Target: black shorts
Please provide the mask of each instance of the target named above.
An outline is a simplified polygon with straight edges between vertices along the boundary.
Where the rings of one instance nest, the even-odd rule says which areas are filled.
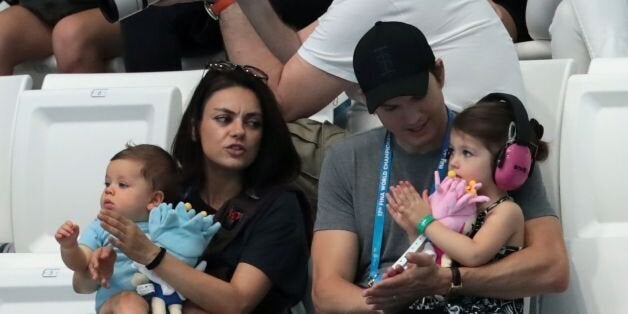
[[[532,40],[529,34],[527,29],[526,18],[526,12],[527,0],[494,0],[494,2],[504,7],[504,8],[512,17],[517,28],[517,42],[520,42]]]
[[[82,11],[98,7],[98,0],[20,0],[19,4],[34,14],[48,25],[53,26],[63,18],[69,15]]]

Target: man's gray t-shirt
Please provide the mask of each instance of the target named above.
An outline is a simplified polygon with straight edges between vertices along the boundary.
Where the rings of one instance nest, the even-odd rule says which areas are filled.
[[[314,230],[344,230],[357,233],[359,244],[359,262],[354,282],[363,286],[368,279],[375,208],[385,132],[385,128],[379,128],[353,136],[332,146],[326,154],[321,171],[319,186],[317,217]],[[409,154],[393,143],[392,171],[390,177],[390,186],[402,180],[409,180],[419,192],[430,188],[440,157],[440,149],[422,154]],[[550,205],[537,167],[522,188],[511,194],[522,209],[526,220],[543,216],[556,215]],[[388,267],[398,259],[408,247],[410,243],[403,229],[397,226],[393,219],[386,213],[380,260],[380,269]]]

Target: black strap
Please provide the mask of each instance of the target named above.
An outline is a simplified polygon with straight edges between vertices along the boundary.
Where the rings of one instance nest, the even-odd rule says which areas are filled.
[[[162,261],[166,253],[166,249],[162,247],[160,247],[160,251],[157,255],[149,264],[145,265],[145,267],[149,270],[151,270],[157,267]]]
[[[222,227],[213,238],[210,245],[206,249],[200,258],[208,262],[206,272],[224,280],[229,280],[234,270],[230,268],[228,261],[219,259],[225,258],[222,253],[245,229],[249,225],[255,221],[262,213],[266,211],[279,196],[286,191],[290,191],[295,193],[299,201],[306,230],[308,242],[308,253],[313,231],[313,221],[309,212],[309,208],[306,197],[300,190],[296,190],[288,186],[279,186],[270,188],[263,192],[258,194],[248,193],[242,193],[230,201],[217,212],[214,219],[221,223]]]

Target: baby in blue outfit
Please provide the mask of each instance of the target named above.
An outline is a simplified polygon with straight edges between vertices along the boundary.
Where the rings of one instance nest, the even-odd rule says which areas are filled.
[[[110,234],[101,228],[99,220],[93,220],[81,234],[79,239],[79,226],[68,220],[61,225],[55,236],[60,245],[62,258],[67,267],[74,271],[73,286],[77,293],[92,293],[96,290],[96,313],[116,313],[121,307],[120,301],[124,299],[124,310],[134,313],[148,313],[148,303],[141,297],[135,293],[136,284],[133,278],[138,271],[132,267],[132,261],[117,249],[109,244]],[[177,197],[178,175],[177,163],[170,154],[158,146],[143,144],[135,146],[129,146],[112,157],[106,171],[105,184],[100,201],[101,209],[117,211],[137,223],[141,230],[147,234],[149,211],[163,202],[175,202]]]

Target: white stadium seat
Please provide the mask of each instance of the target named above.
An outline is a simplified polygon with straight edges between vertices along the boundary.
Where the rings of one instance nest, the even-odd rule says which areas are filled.
[[[6,242],[7,243],[13,242],[11,219],[10,194],[11,188],[10,180],[11,148],[13,137],[18,98],[21,92],[31,88],[32,82],[30,76],[24,75],[19,76],[14,76],[0,77],[0,98],[3,102],[0,106],[0,243]]]
[[[124,87],[166,87],[173,86],[178,88],[182,96],[182,103],[183,109],[187,106],[192,95],[203,75],[204,70],[191,70],[187,71],[173,71],[157,72],[135,73],[108,73],[86,74],[50,74],[45,77],[42,86],[42,90],[59,89],[84,88],[101,88]]]
[[[520,42],[515,44],[517,51],[520,60],[541,59],[551,59],[551,48],[549,28],[551,24],[556,9],[561,0],[528,0],[526,6],[526,20],[528,31],[532,40],[525,42]]]
[[[99,209],[99,197],[103,187],[104,172],[109,159],[127,143],[152,143],[168,149],[181,117],[181,95],[175,87],[78,89],[29,91],[21,93],[15,126],[11,187],[13,237],[17,253],[0,255],[0,314],[19,313],[94,313],[94,295],[77,295],[72,288],[72,272],[63,265],[58,250],[58,245],[52,235],[63,221],[71,219],[84,227],[95,217]]]
[[[549,60],[535,60],[519,61],[526,94],[525,106],[530,118],[536,118],[544,127],[544,133],[543,140],[548,143],[550,153],[547,160],[536,164],[542,173],[546,191],[552,207],[560,214],[559,165],[559,153],[563,102],[568,79],[574,72],[573,60]],[[537,306],[536,300],[531,304],[532,312],[526,309],[524,313],[535,313]],[[526,304],[530,298],[526,298]]]
[[[187,107],[195,89],[204,74],[204,70],[190,70],[188,71],[177,71],[134,73],[109,73],[87,74],[52,74],[46,75],[41,87],[43,89],[95,88],[122,87],[172,86],[176,86],[180,91],[182,95],[183,110]],[[348,98],[345,93],[341,93],[333,102],[317,113],[309,118],[322,122],[327,121],[333,122],[333,109]]]
[[[34,314],[47,313],[90,314],[95,313],[94,295],[78,294],[73,291],[72,284],[72,271],[65,267],[59,253],[14,253],[12,254],[0,254],[0,304],[0,314]]]
[[[36,89],[40,87],[47,74],[53,73],[57,73],[57,65],[55,57],[51,55],[43,59],[30,61],[17,65],[14,70],[14,73],[19,74],[27,74],[33,76],[33,85]],[[210,56],[188,57],[182,58],[181,62],[183,70],[194,70],[201,69],[206,65],[209,60],[225,60],[225,55],[221,52]],[[106,72],[121,73],[125,72],[124,61],[122,57],[117,57],[110,60],[109,61],[106,66]]]
[[[589,66],[588,73],[591,74],[611,74],[628,75],[628,58],[596,58],[591,61]]]
[[[549,155],[547,160],[535,164],[541,169],[548,197],[553,207],[560,213],[559,166],[559,152],[561,133],[561,126],[564,98],[568,79],[575,71],[573,61],[569,59],[551,59],[547,60],[538,60],[520,61],[526,95],[525,105],[530,117],[538,120],[544,127],[544,133],[543,140],[549,143]]]
[[[628,268],[624,265],[628,257],[628,216],[625,181],[628,176],[628,168],[624,166],[628,156],[628,146],[624,144],[624,137],[628,132],[628,76],[590,75],[574,75],[569,82],[564,109],[560,159],[560,173],[562,221],[571,267],[570,285],[566,293],[546,296],[543,301],[543,313],[624,313],[628,305],[624,285],[628,280]]]
[[[110,158],[128,143],[152,143],[168,149],[181,117],[181,95],[175,87],[141,88],[79,89],[26,91],[20,96],[12,161],[12,214],[15,252],[58,252],[58,245],[52,236],[59,225],[67,219],[71,219],[83,226],[93,219],[99,210],[99,198],[102,190],[105,170]]]

